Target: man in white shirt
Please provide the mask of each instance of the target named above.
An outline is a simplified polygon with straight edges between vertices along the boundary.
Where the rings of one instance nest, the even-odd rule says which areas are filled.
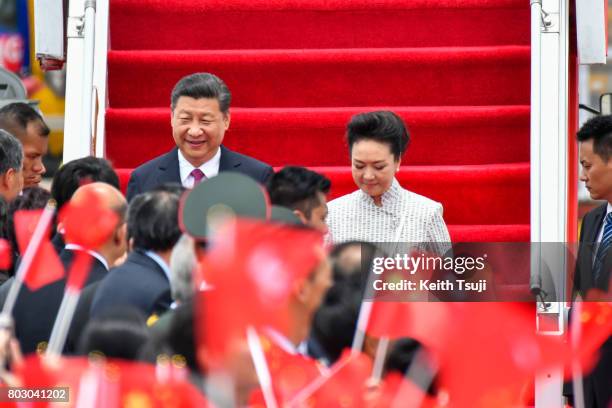
[[[253,158],[231,151],[222,145],[225,133],[230,126],[230,113],[231,93],[223,81],[215,75],[208,73],[196,73],[182,78],[175,86],[171,95],[171,121],[173,137],[177,147],[165,154],[146,162],[132,172],[127,190],[128,202],[137,194],[148,191],[163,183],[179,183],[189,189],[204,179],[213,177],[223,171],[232,171],[241,173],[251,177],[263,185],[274,171],[270,166]]]

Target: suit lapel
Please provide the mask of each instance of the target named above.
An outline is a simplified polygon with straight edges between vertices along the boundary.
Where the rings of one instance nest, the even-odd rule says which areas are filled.
[[[230,150],[221,145],[220,147],[221,151],[221,155],[219,167],[219,172],[224,171],[231,171],[240,166],[241,162],[239,156],[235,154]]]
[[[181,184],[178,156],[178,149],[176,147],[164,156],[158,168],[158,173],[157,180],[158,184],[171,183],[177,183]]]
[[[591,243],[595,243],[597,239],[598,234],[602,225],[604,215],[605,215],[607,207],[607,203],[602,206],[596,209],[593,215],[592,221],[584,225],[585,231],[585,237],[584,242]]]

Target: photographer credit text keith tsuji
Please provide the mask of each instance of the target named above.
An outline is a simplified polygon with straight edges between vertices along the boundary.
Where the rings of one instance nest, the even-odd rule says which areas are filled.
[[[433,271],[452,272],[459,277],[467,272],[478,272],[485,269],[486,254],[480,257],[442,257],[438,255],[427,255],[422,253],[417,256],[404,255],[398,254],[393,257],[374,257],[372,265],[372,273],[380,276],[386,274],[387,279],[373,279],[373,290],[378,291],[464,291],[481,293],[487,290],[487,279],[480,279],[476,281],[469,281],[465,279],[433,279],[419,277],[419,272],[429,275]],[[408,279],[397,279],[398,274],[406,278],[406,272]]]

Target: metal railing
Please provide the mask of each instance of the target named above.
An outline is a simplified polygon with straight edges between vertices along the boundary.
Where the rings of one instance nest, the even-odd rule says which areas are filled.
[[[64,136],[64,149],[63,158],[64,162],[89,155],[101,157],[105,156],[105,132],[104,119],[107,103],[106,99],[107,89],[107,69],[109,0],[71,0],[69,4],[67,30],[67,49],[66,102]]]

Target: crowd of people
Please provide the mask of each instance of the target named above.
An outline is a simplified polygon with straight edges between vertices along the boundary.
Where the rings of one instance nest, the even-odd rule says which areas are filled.
[[[430,333],[417,329],[414,336],[376,337],[362,325],[370,264],[380,242],[422,243],[427,252],[444,255],[451,243],[441,204],[403,188],[395,177],[411,138],[403,120],[392,111],[363,112],[352,117],[345,132],[356,191],[327,203],[331,182],[326,176],[303,167],[287,166],[274,173],[272,166],[222,146],[230,121],[231,93],[221,78],[209,73],[196,73],[180,79],[170,97],[172,134],[176,147],[132,171],[125,196],[110,161],[88,156],[65,163],[54,175],[49,192],[38,185],[45,171],[41,158],[46,154],[49,130],[40,114],[25,103],[13,103],[0,109],[0,194],[1,274],[0,303],[13,319],[2,319],[0,378],[10,386],[25,384],[18,374],[24,355],[90,356],[145,362],[158,369],[163,361],[187,371],[188,382],[214,406],[408,406],[463,406],[460,393],[442,375],[437,347],[438,324],[451,324],[457,316],[438,322],[432,308]],[[594,199],[608,200],[605,205],[586,217],[580,242],[599,244],[576,275],[576,288],[585,299],[590,289],[609,290],[612,235],[612,118],[604,116],[590,120],[578,134],[583,172],[581,176]],[[600,361],[584,382],[584,397],[588,407],[606,407],[611,395],[610,339],[603,338]],[[517,406],[521,395],[500,397],[499,390],[466,387],[467,391],[479,390],[471,406]],[[36,240],[35,228],[51,210],[48,233]],[[81,285],[72,286],[70,274],[76,274],[82,261],[87,269]],[[37,210],[34,224],[25,225],[21,214]],[[400,316],[388,330],[404,333]],[[524,390],[524,382],[508,384],[508,390]],[[36,249],[30,261],[27,252],[32,241]],[[72,308],[66,306],[74,293],[78,294]],[[56,262],[63,273],[50,273]]]

